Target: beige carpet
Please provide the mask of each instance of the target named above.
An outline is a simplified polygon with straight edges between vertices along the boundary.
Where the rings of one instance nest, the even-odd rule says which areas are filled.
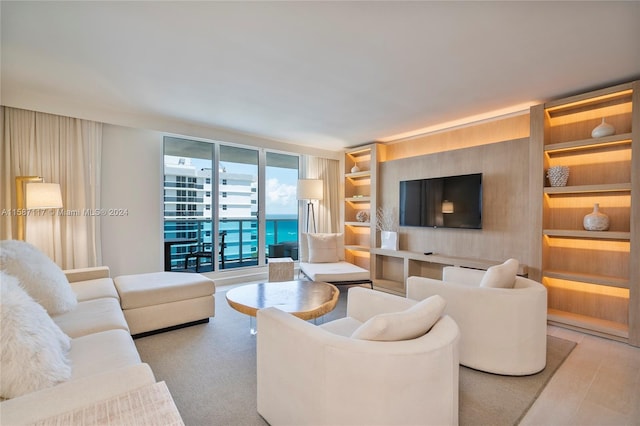
[[[187,426],[222,425],[247,426],[268,424],[256,413],[256,376],[255,337],[249,334],[249,318],[228,307],[223,290],[216,293],[216,316],[209,323],[138,339],[136,343],[142,359],[151,365],[157,380],[165,381]],[[531,406],[546,384],[574,347],[575,343],[548,336],[548,364],[543,372],[531,376],[515,378],[488,374],[462,367],[460,373],[460,425],[516,425]],[[328,315],[326,320],[342,317],[346,311],[346,288],[342,288],[340,301],[336,309]]]
[[[490,374],[460,366],[460,382],[459,419],[460,425],[516,425],[523,417],[556,371],[576,345],[577,343],[547,335],[547,364],[544,370],[534,375],[519,377],[502,376]]]

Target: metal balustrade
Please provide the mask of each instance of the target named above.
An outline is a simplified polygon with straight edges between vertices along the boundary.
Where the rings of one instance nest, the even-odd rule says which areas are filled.
[[[219,232],[226,232],[224,247],[219,247],[220,255],[217,254],[218,250],[214,249],[213,260],[201,259],[200,272],[258,265],[258,222],[254,217],[245,219],[223,219],[219,221]],[[165,269],[169,271],[184,271],[195,270],[195,259],[191,259],[186,265],[187,254],[196,246],[200,246],[204,243],[214,243],[213,234],[213,221],[209,219],[165,219],[164,223],[165,255]],[[283,243],[294,246],[297,254],[298,228],[298,219],[266,219],[266,229],[265,254],[269,255],[269,247]]]

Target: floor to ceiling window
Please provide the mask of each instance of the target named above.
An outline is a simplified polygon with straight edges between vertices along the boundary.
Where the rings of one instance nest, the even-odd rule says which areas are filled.
[[[295,195],[298,175],[299,156],[256,149],[169,137],[164,138],[164,218],[165,270],[203,272],[266,264],[267,257],[297,257],[298,209]]]
[[[220,232],[226,233],[225,242],[225,257],[226,265],[241,266],[248,266],[257,265],[259,260],[259,229],[258,206],[259,200],[258,167],[259,154],[257,150],[223,145],[219,147],[218,184],[218,225]]]
[[[290,257],[298,261],[298,202],[296,197],[297,183],[299,175],[299,157],[286,154],[267,152],[266,157],[265,182],[266,241],[268,257]]]

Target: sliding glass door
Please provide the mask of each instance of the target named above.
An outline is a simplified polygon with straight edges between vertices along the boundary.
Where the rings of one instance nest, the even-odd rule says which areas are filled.
[[[259,201],[258,166],[259,154],[257,150],[227,146],[219,146],[218,184],[218,223],[219,231],[226,234],[224,252],[225,266],[236,267],[258,265],[259,257],[259,234],[258,205]]]
[[[299,157],[286,154],[267,152],[266,157],[265,183],[266,241],[266,252],[268,257],[290,257],[298,261],[298,203],[296,196],[299,173]]]
[[[205,272],[266,264],[266,256],[289,257],[297,258],[298,214],[296,197],[299,157],[295,155],[270,152],[253,148],[249,148],[169,137],[164,138],[164,218],[165,270]]]
[[[218,259],[213,248],[218,242],[214,235],[214,219],[213,200],[215,175],[212,171],[214,156],[213,144],[167,137],[164,142],[164,232],[165,270],[172,271],[190,270],[198,265],[198,271],[211,270]]]

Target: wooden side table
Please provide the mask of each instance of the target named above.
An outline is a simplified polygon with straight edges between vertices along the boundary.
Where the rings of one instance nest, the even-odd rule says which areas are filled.
[[[273,282],[292,281],[294,278],[294,263],[292,259],[288,257],[284,258],[268,258],[269,274],[268,282]]]

